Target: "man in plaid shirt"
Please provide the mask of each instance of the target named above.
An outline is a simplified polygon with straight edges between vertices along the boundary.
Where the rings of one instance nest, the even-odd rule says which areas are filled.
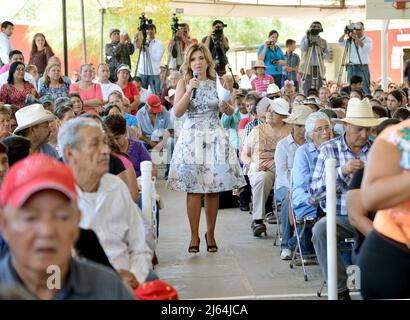
[[[353,237],[353,228],[350,224],[347,216],[346,195],[349,185],[354,173],[365,165],[368,152],[371,146],[369,140],[371,128],[378,125],[381,120],[374,118],[370,103],[366,100],[352,99],[347,109],[346,118],[342,119],[344,126],[345,134],[322,144],[320,148],[310,187],[311,199],[312,203],[320,203],[321,208],[325,213],[326,207],[326,190],[325,159],[335,158],[336,162],[336,212],[337,242],[344,241],[345,238]],[[314,245],[317,257],[325,279],[327,279],[327,248],[326,225],[326,217],[323,217],[314,225],[312,241]],[[350,299],[349,291],[346,284],[347,278],[345,266],[340,252],[338,252],[337,261],[339,299]]]

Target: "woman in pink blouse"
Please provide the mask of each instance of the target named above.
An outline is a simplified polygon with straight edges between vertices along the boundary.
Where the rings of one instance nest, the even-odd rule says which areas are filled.
[[[103,103],[103,97],[102,90],[100,84],[94,83],[92,82],[94,75],[94,71],[92,65],[88,64],[83,64],[80,68],[80,80],[77,82],[70,85],[69,93],[78,93],[83,101],[84,105],[84,109],[86,112],[99,114],[101,110]]]

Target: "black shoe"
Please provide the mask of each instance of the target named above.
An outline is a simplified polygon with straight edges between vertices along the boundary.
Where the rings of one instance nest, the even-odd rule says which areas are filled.
[[[258,237],[262,235],[263,234],[267,235],[266,229],[266,225],[262,222],[260,222],[264,220],[254,220],[251,225],[251,227],[253,231],[253,235],[256,237]]]
[[[270,213],[266,214],[266,222],[270,224],[277,224],[277,220],[275,215],[274,212],[268,212]]]
[[[190,245],[188,249],[188,252],[191,253],[197,253],[199,252],[199,248],[200,240],[198,237],[198,245],[194,246],[192,244],[192,239]]]
[[[242,205],[244,206],[240,206],[240,211],[250,211],[250,209],[249,205]]]
[[[350,293],[349,295],[349,290],[348,290],[338,293],[338,300],[351,300]]]
[[[216,244],[214,245],[208,245],[207,233],[205,233],[205,238],[207,246],[207,251],[213,253],[218,251],[218,248]]]

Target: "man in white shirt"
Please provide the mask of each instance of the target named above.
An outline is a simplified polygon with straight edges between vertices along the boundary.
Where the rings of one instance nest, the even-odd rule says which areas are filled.
[[[13,49],[10,43],[9,39],[12,35],[14,30],[14,24],[9,21],[5,21],[1,24],[0,41],[0,67],[5,64],[9,64],[9,54]]]
[[[135,48],[141,50],[139,63],[137,67],[137,72],[142,81],[142,85],[146,90],[149,85],[156,95],[161,96],[161,87],[160,78],[161,68],[160,70],[162,57],[164,53],[165,48],[161,41],[155,39],[156,31],[156,26],[152,24],[148,26],[147,31],[147,40],[146,44],[141,43],[143,42],[138,38],[142,37],[141,32],[137,32],[134,39],[134,44]]]
[[[123,92],[121,88],[116,84],[109,81],[110,73],[109,66],[105,63],[101,63],[98,67],[97,73],[98,79],[96,83],[100,84],[100,85],[102,89],[104,105],[108,102],[109,96],[113,91],[117,91],[121,93],[123,96]]]
[[[254,75],[252,69],[247,69],[245,74],[241,77],[240,82],[240,88],[243,89],[247,89],[252,90],[251,80],[252,81],[255,77],[256,79],[256,75]]]
[[[112,264],[122,278],[126,282],[134,289],[140,284],[146,281],[151,266],[152,252],[147,246],[143,221],[137,205],[132,199],[129,189],[121,179],[108,173],[110,149],[107,144],[107,139],[101,126],[92,119],[82,118],[77,118],[69,121],[61,128],[58,137],[58,143],[63,153],[63,159],[72,169],[76,182],[79,199],[78,204],[82,212],[81,227],[91,229],[97,234],[103,248]]]
[[[14,50],[10,52],[9,57],[9,64],[2,67],[4,68],[1,69],[8,70],[0,74],[0,89],[3,84],[6,84],[9,76],[9,71],[10,65],[14,62],[20,62],[24,63],[24,57],[21,51],[17,50]],[[36,88],[37,86],[34,77],[30,74],[26,72],[24,74],[24,80],[29,82]]]
[[[370,57],[372,46],[372,39],[364,35],[364,24],[360,22],[347,25],[344,34],[339,39],[339,45],[344,47],[348,46],[350,53],[349,60],[345,63],[348,63],[348,81],[350,84],[350,80],[353,75],[357,75],[363,78],[362,86],[363,90],[366,95],[371,94],[370,89],[370,70],[369,72]]]

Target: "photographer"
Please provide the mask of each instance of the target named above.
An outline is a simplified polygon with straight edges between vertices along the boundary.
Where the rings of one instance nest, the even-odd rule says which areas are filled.
[[[280,47],[276,45],[279,35],[276,30],[271,30],[268,35],[268,39],[259,47],[258,52],[258,60],[262,60],[267,68],[265,74],[272,76],[274,78],[274,82],[280,89],[282,81],[282,66],[286,66],[286,59],[283,52]]]
[[[204,43],[209,49],[212,54],[212,57],[215,63],[215,70],[219,76],[223,76],[226,72],[226,68],[225,68],[228,63],[227,56],[226,58],[226,53],[229,49],[229,45],[227,37],[223,33],[223,29],[227,26],[220,20],[215,20],[212,24],[213,31],[202,39],[202,43]]]
[[[131,61],[130,57],[134,52],[134,47],[132,43],[128,33],[124,32],[120,34],[120,30],[116,28],[111,28],[110,33],[111,43],[106,44],[105,48],[106,62],[109,66],[110,74],[109,80],[112,82],[116,82],[115,75],[115,70],[122,64],[127,64],[131,69]]]
[[[302,54],[302,60],[301,71],[306,69],[306,73],[302,76],[304,76],[304,80],[302,85],[304,94],[307,95],[308,90],[311,88],[316,88],[318,91],[323,85],[323,78],[325,78],[325,69],[323,59],[327,59],[329,55],[329,50],[328,46],[327,41],[320,37],[318,33],[323,32],[323,29],[321,23],[315,20],[311,25],[306,35],[302,38],[301,42],[300,47]],[[312,54],[311,59],[307,62],[307,54],[310,48],[312,48]],[[309,65],[308,66],[307,70],[305,65]],[[322,68],[322,73],[320,72]]]
[[[339,45],[346,47],[348,39],[352,39],[352,44],[350,48],[350,54],[348,62],[348,82],[355,75],[359,76],[363,78],[362,88],[365,94],[370,94],[370,73],[369,69],[370,57],[370,52],[372,48],[372,39],[364,35],[364,25],[361,21],[356,23],[350,23],[346,26],[343,34],[339,40]]]
[[[138,75],[142,81],[142,87],[146,89],[150,86],[151,90],[153,90],[155,94],[160,95],[161,91],[160,72],[161,74],[161,62],[165,49],[161,41],[160,41],[155,38],[156,34],[156,26],[152,24],[152,20],[148,20],[143,15],[139,29],[134,38],[134,44],[135,48],[140,50],[140,58],[137,68]]]
[[[169,43],[168,48],[170,60],[169,68],[172,70],[179,70],[183,62],[185,50],[189,47],[189,45],[193,43],[197,43],[199,41],[196,39],[191,39],[189,35],[189,25],[186,23],[178,23],[178,19],[174,16],[172,27],[173,32],[173,36]]]

